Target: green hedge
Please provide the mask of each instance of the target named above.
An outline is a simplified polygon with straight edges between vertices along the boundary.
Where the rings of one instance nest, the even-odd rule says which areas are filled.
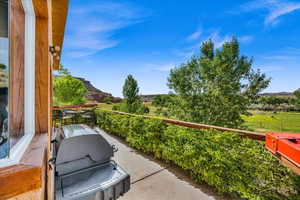
[[[213,130],[198,130],[172,125],[166,125],[161,120],[155,119],[146,119],[142,117],[135,117],[114,113],[109,111],[97,110],[96,113],[98,126],[109,133],[117,135],[125,139],[131,146],[144,152],[149,153],[158,158],[175,164],[190,173],[192,178],[197,182],[205,182],[210,185],[215,187],[220,193],[228,193],[236,197],[258,200],[275,200],[279,199],[296,200],[300,200],[300,178],[284,167],[265,150],[263,143],[248,139],[242,138],[237,134],[228,132],[221,132]]]

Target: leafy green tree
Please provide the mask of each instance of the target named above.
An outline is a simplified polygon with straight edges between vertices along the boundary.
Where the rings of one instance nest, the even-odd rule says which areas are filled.
[[[162,95],[157,95],[153,98],[152,105],[159,107],[167,107],[170,102],[171,102],[171,96],[173,95],[169,94],[160,94]]]
[[[242,114],[248,114],[247,107],[258,99],[258,94],[269,85],[270,79],[266,78],[265,74],[261,73],[259,70],[255,71],[252,67],[252,60],[245,56],[240,56],[240,51],[239,44],[236,38],[232,38],[231,42],[225,42],[221,48],[215,50],[214,43],[210,40],[203,43],[201,47],[201,52],[200,56],[194,56],[187,62],[182,64],[178,67],[172,69],[168,78],[168,85],[176,94],[173,98],[173,103],[169,108],[171,113],[180,119],[190,121],[228,127],[239,127],[243,124]]]
[[[54,77],[54,103],[58,105],[71,105],[82,104],[86,103],[85,94],[86,96],[87,90],[82,81],[78,79],[72,77],[66,68],[62,68],[59,72],[59,76]]]
[[[125,81],[123,88],[123,96],[126,103],[131,104],[138,102],[140,102],[139,89],[137,81],[134,79],[132,75],[128,75]]]
[[[141,101],[139,94],[139,89],[137,81],[134,79],[132,75],[128,75],[125,81],[123,88],[123,95],[124,99],[122,104],[120,107],[121,111],[132,113],[136,113],[139,108],[141,105],[142,104]]]
[[[300,91],[299,90],[295,92],[294,91],[295,98],[294,103],[297,108],[300,109]]]
[[[58,73],[59,71],[59,75],[63,76],[67,75],[71,75],[68,69],[66,68],[62,65],[61,64]]]
[[[106,97],[102,100],[107,104],[112,104],[113,98],[114,97]]]
[[[161,115],[161,114],[166,117],[170,116],[169,115],[168,108],[172,103],[172,96],[175,96],[172,94],[160,94],[162,95],[157,95],[153,98],[152,105],[156,107],[155,113],[159,115]]]
[[[7,67],[5,64],[0,63],[0,69],[5,70]]]

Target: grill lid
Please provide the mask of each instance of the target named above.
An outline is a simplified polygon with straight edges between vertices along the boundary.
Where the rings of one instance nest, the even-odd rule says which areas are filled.
[[[56,157],[56,170],[60,175],[72,172],[81,169],[86,168],[98,164],[109,162],[113,154],[113,148],[100,134],[95,131],[89,131],[92,132],[88,135],[86,131],[83,132],[86,133],[82,135],[78,134],[74,134],[77,136],[66,137],[61,141],[58,147],[58,151]],[[69,127],[64,127],[65,130]]]

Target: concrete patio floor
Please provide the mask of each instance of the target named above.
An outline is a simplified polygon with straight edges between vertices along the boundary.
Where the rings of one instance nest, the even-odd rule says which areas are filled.
[[[220,200],[225,198],[216,195],[206,185],[206,188],[192,183],[188,178],[181,174],[180,170],[173,169],[166,164],[155,161],[149,157],[137,152],[120,141],[115,137],[111,136],[99,129],[98,130],[110,143],[115,145],[119,149],[117,153],[115,153],[114,160],[124,168],[131,176],[131,190],[119,199],[122,200],[213,200],[215,199]]]

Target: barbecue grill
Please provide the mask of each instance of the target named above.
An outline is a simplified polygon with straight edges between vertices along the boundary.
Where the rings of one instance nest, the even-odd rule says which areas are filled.
[[[113,155],[116,150],[116,148],[108,143],[98,132],[84,125],[67,125],[56,131],[55,139],[52,141],[53,145],[53,159],[50,160],[54,167],[55,173],[55,194],[56,200],[114,200],[126,193],[130,188],[130,177],[117,163],[112,160]]]

